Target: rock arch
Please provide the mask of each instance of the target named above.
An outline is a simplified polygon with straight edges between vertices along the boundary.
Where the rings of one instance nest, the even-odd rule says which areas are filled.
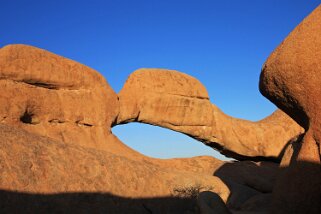
[[[304,131],[301,127],[282,111],[278,110],[268,117],[257,122],[252,122],[231,117],[225,114],[216,106],[210,102],[208,94],[204,86],[196,79],[186,74],[174,70],[156,69],[139,69],[131,74],[118,95],[120,103],[120,112],[117,118],[117,124],[128,123],[133,121],[155,125],[171,129],[183,133],[196,139],[230,157],[242,160],[246,159],[259,160],[264,160],[269,158],[275,160],[280,159],[287,144]]]

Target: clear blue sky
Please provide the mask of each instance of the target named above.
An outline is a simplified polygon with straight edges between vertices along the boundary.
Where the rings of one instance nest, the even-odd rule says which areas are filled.
[[[253,120],[261,119],[275,110],[275,106],[261,96],[258,90],[258,82],[261,66],[272,51],[302,19],[312,11],[321,1],[311,0],[227,0],[223,1],[207,0],[108,0],[102,1],[90,0],[86,1],[58,0],[49,1],[31,0],[0,0],[0,46],[12,43],[20,43],[33,45],[72,59],[87,65],[102,73],[116,92],[120,90],[128,75],[136,69],[143,67],[151,67],[175,69],[191,75],[200,80],[207,88],[212,101],[226,113],[233,116]],[[146,125],[130,124],[113,128],[114,133],[128,145],[148,155],[156,157],[176,157],[206,154],[216,155],[212,150],[185,136],[174,132]]]

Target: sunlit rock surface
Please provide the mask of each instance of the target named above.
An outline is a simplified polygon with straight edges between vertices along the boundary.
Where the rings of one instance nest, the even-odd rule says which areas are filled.
[[[278,180],[273,196],[272,211],[279,213],[321,213],[321,169],[320,164],[321,120],[321,103],[320,99],[321,95],[321,29],[320,25],[321,21],[321,6],[319,6],[292,31],[289,35],[271,55],[264,65],[260,80],[260,89],[263,95],[269,99],[282,109],[305,128],[306,132],[301,136],[298,142],[293,144],[288,148],[281,165],[284,171]]]
[[[171,129],[188,135],[218,150],[225,155],[238,159],[248,159],[265,160],[266,158],[277,159],[281,158],[283,151],[287,144],[296,139],[303,131],[301,127],[282,111],[278,110],[268,117],[257,122],[252,122],[231,117],[225,114],[216,106],[210,102],[208,94],[204,86],[196,79],[190,76],[180,72],[172,70],[156,69],[139,69],[130,75],[119,94],[120,106],[120,112],[117,118],[117,123],[140,122],[159,126]]]
[[[320,77],[320,6],[295,29],[270,57],[263,67],[260,83],[260,91],[281,109],[261,121],[253,122],[231,118],[210,102],[206,89],[199,81],[192,77],[176,71],[155,69],[139,69],[129,77],[118,96],[98,72],[81,64],[41,49],[25,45],[9,45],[0,49],[0,135],[0,213],[70,212],[85,213],[217,213],[320,213],[320,132],[319,113]],[[147,157],[128,147],[112,134],[110,127],[133,121],[148,123],[184,133],[228,155],[244,161],[226,162],[207,156],[163,160]]]

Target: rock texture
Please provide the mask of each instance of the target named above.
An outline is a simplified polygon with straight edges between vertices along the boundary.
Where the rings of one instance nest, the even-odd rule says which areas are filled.
[[[286,145],[294,139],[303,131],[301,127],[283,112],[278,110],[268,117],[258,122],[254,122],[233,118],[223,113],[220,109],[210,102],[208,94],[205,88],[199,81],[192,77],[183,73],[174,70],[154,69],[139,69],[131,74],[119,94],[120,104],[120,112],[117,118],[117,124],[132,122],[135,121],[165,127],[188,135],[218,150],[225,155],[238,159],[264,159],[268,158],[277,159],[282,156],[282,152]]]
[[[188,134],[209,144],[217,142],[208,139],[222,139],[222,145],[215,147],[231,152],[238,157],[265,155],[273,157],[273,147],[254,144],[245,145],[239,136],[257,136],[261,141],[262,132],[266,134],[269,130],[265,126],[283,136],[282,140],[273,142],[280,151],[285,142],[300,132],[300,128],[280,111],[265,120],[255,123],[230,118],[209,102],[206,90],[200,83],[190,76],[172,71],[160,71],[159,81],[155,81],[155,72],[143,71],[141,78],[130,78],[120,94],[120,100],[102,76],[97,72],[83,65],[41,49],[24,45],[10,45],[0,49],[0,87],[2,91],[0,99],[0,211],[6,213],[58,212],[63,213],[78,212],[83,213],[90,212],[127,213],[129,208],[133,213],[197,213],[196,200],[199,193],[206,190],[205,197],[199,197],[198,204],[201,211],[211,210],[216,203],[225,212],[241,210],[249,212],[260,210],[260,205],[269,203],[271,192],[278,172],[277,163],[231,162],[224,162],[208,156],[164,160],[147,157],[129,148],[117,139],[111,132],[111,126],[121,122],[140,121],[155,124]],[[126,87],[131,88],[133,93],[125,92]],[[252,128],[260,133],[251,135]],[[283,125],[287,120],[290,124],[287,128]],[[217,130],[217,136],[212,133]],[[210,195],[216,195],[212,200]],[[140,97],[134,95],[139,92]]]
[[[147,159],[144,156],[129,148],[117,139],[111,132],[111,127],[119,112],[119,108],[118,97],[108,84],[106,80],[96,71],[79,63],[52,53],[45,50],[30,46],[24,45],[9,45],[0,49],[0,87],[2,91],[0,98],[0,123],[3,124],[23,129],[31,133],[50,138],[66,144],[76,144],[81,146],[103,150],[128,157],[139,159]],[[202,171],[210,171],[219,166],[219,161],[206,157],[201,157],[190,160],[177,160],[176,166],[189,169],[192,164],[198,164],[198,172]],[[173,161],[165,160],[164,165],[173,165]],[[156,161],[155,164],[161,164]]]
[[[273,168],[264,166],[261,168],[253,163],[227,163],[222,164],[215,170],[217,174],[213,175],[208,172],[203,172],[198,169],[198,160],[193,158],[186,160],[172,159],[168,165],[160,160],[148,159],[142,160],[129,158],[106,151],[85,147],[75,144],[68,144],[34,134],[19,128],[6,125],[0,125],[0,194],[1,202],[0,211],[9,213],[16,212],[33,213],[40,210],[44,212],[53,212],[52,209],[62,213],[67,213],[71,210],[82,212],[86,210],[93,212],[103,211],[110,213],[127,213],[129,209],[133,213],[143,213],[150,209],[153,213],[174,213],[195,212],[194,190],[209,190],[223,201],[229,209],[235,209],[251,200],[269,190],[261,191],[254,189],[263,183],[269,182],[277,170],[267,176],[265,181],[258,172],[267,172],[278,165],[271,163]],[[248,172],[241,177],[234,176],[230,177],[233,172],[242,173],[242,168]],[[180,162],[190,161],[189,167]],[[241,199],[234,196],[244,193]],[[252,207],[243,209],[250,212]],[[204,203],[213,200],[206,198]],[[249,194],[252,190],[256,194]],[[261,208],[255,206],[256,210]]]
[[[219,178],[208,175],[198,176],[198,174],[158,167],[151,163],[137,161],[121,156],[99,150],[82,147],[78,145],[66,144],[46,138],[37,136],[22,130],[0,124],[1,141],[0,146],[1,155],[0,158],[0,186],[2,190],[43,194],[83,192],[97,192],[108,193],[116,196],[142,198],[155,197],[171,197],[175,187],[192,185],[211,186],[213,191],[218,193],[226,202],[229,192],[228,188]]]
[[[2,91],[0,98],[0,119],[1,123],[17,126],[34,133],[49,137],[67,143],[76,142],[81,145],[96,148],[100,148],[104,147],[104,143],[110,132],[110,126],[115,119],[119,110],[119,106],[117,96],[104,79],[99,73],[88,67],[73,61],[51,53],[44,50],[29,46],[23,45],[9,45],[0,49],[0,87]]]
[[[200,191],[209,190],[216,196],[223,210],[238,209],[245,204],[253,204],[251,201],[263,194],[270,193],[278,170],[275,163],[260,165],[249,162],[228,163],[206,156],[189,158],[162,160],[147,157],[129,148],[117,139],[111,132],[111,127],[119,117],[119,102],[117,96],[102,76],[97,72],[83,65],[41,49],[24,45],[10,45],[0,49],[0,87],[2,91],[0,98],[0,211],[6,213],[57,212],[61,213],[80,212],[89,212],[128,213],[128,209],[133,213],[153,213],[196,212],[196,198]],[[201,93],[192,89],[193,84],[184,89],[166,86],[165,90],[173,90],[179,100],[183,97],[186,90],[198,97],[202,97],[206,90]],[[201,205],[212,204],[211,199],[199,199]],[[230,176],[232,171],[243,176]],[[251,211],[253,207],[247,206],[244,210]],[[196,98],[208,102],[208,98]],[[243,167],[244,172],[236,170]],[[243,197],[234,197],[243,193]],[[261,172],[266,176],[261,176]]]
[[[273,195],[273,212],[280,213],[321,213],[321,172],[320,159],[321,125],[320,121],[321,117],[321,104],[320,100],[321,92],[321,29],[320,25],[321,21],[321,5],[300,23],[271,55],[266,62],[261,73],[260,88],[262,94],[268,98],[305,128],[305,132],[298,143],[293,145],[289,148],[281,166],[284,172],[280,178],[275,188]]]
[[[198,213],[284,213],[321,213],[321,186],[320,147],[321,130],[320,115],[321,53],[321,7],[319,7],[297,27],[269,58],[263,67],[260,83],[260,91],[281,109],[261,121],[253,122],[229,117],[211,102],[204,86],[192,77],[176,71],[157,69],[141,69],[134,72],[128,79],[118,96],[99,73],[81,64],[38,48],[24,45],[10,45],[0,49],[0,141],[0,213],[46,213],[50,212],[61,213]],[[165,127],[188,135],[234,158],[248,160],[226,162],[205,156],[189,158],[163,160],[147,157],[129,148],[110,132],[112,126],[129,122],[141,122]],[[280,168],[275,161],[281,158]]]

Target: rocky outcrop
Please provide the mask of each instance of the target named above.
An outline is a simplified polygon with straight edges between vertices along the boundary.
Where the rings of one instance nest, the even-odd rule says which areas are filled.
[[[180,187],[199,185],[202,186],[210,186],[212,191],[217,193],[225,202],[229,194],[229,190],[225,184],[217,177],[210,175],[205,175],[199,176],[199,173],[192,173],[181,170],[174,170],[170,168],[160,167],[152,163],[144,162],[131,159],[105,151],[81,146],[76,144],[67,144],[36,135],[20,129],[4,125],[0,125],[0,132],[1,136],[0,143],[0,190],[33,194],[41,194],[44,198],[46,194],[73,193],[94,193],[109,194],[106,196],[102,195],[100,200],[105,200],[109,197],[108,195],[126,198],[169,198],[173,197],[175,188]],[[15,207],[7,198],[3,198],[3,192],[0,192],[1,203],[0,210],[9,209],[10,206]],[[116,213],[117,206],[125,206],[116,202],[108,207]],[[167,204],[158,204],[162,209],[166,208]],[[26,206],[26,209],[37,201],[36,200]],[[84,205],[80,204],[80,208],[76,209],[82,212],[81,207]],[[92,200],[91,196],[87,196],[87,200]],[[143,208],[144,203],[140,203],[140,207]],[[36,209],[29,212],[31,213],[37,211]],[[96,207],[93,212],[100,208]],[[20,212],[24,211],[22,206]],[[68,204],[64,206],[68,209]],[[151,210],[156,209],[151,206]]]
[[[320,123],[321,115],[320,111],[321,105],[320,99],[321,93],[321,30],[320,26],[321,20],[321,5],[300,23],[271,55],[266,62],[263,67],[260,80],[260,89],[263,95],[272,101],[305,128],[305,132],[297,143],[293,144],[288,150],[281,165],[283,172],[278,181],[273,194],[273,200],[272,204],[274,213],[321,213],[321,168],[320,163],[321,121]]]
[[[0,137],[0,213],[28,213],[53,211],[61,213],[80,212],[137,213],[192,213],[197,212],[196,202],[201,213],[257,213],[270,211],[274,213],[321,213],[321,181],[320,151],[321,129],[320,119],[321,71],[321,5],[297,27],[271,55],[263,67],[260,82],[261,93],[281,108],[262,121],[254,122],[233,118],[225,114],[211,102],[204,86],[192,77],[177,71],[158,69],[141,69],[134,72],[128,79],[118,96],[99,73],[83,65],[41,49],[24,45],[10,45],[0,49]],[[111,126],[130,122],[142,122],[164,127],[190,136],[236,159],[271,160],[282,158],[280,166],[274,162],[263,161],[259,162],[245,161],[224,162],[208,156],[164,160],[147,157],[127,147],[112,134]]]
[[[286,145],[294,139],[303,131],[300,126],[280,110],[278,110],[268,117],[258,122],[254,122],[233,118],[223,113],[220,109],[210,102],[208,94],[205,88],[199,81],[192,77],[183,73],[174,70],[154,69],[139,69],[130,75],[123,88],[118,95],[120,102],[120,112],[117,118],[117,124],[132,122],[138,122],[151,124],[171,129],[188,135],[218,150],[225,155],[238,159],[266,159],[268,158],[277,159],[282,156],[282,152]]]
[[[0,125],[0,192],[1,204],[0,211],[32,213],[36,211],[51,212],[58,209],[60,213],[68,213],[68,210],[83,212],[87,210],[94,213],[100,210],[110,213],[128,213],[125,209],[129,209],[133,213],[141,213],[150,210],[155,213],[195,212],[196,203],[195,198],[200,191],[209,190],[215,195],[215,199],[222,209],[240,210],[243,205],[250,204],[257,197],[264,195],[271,190],[262,190],[259,186],[272,180],[277,172],[275,163],[260,166],[250,162],[225,163],[216,169],[215,177],[211,174],[197,171],[197,164],[190,164],[189,168],[180,168],[182,160],[178,159],[168,160],[172,163],[162,165],[162,160],[148,159],[143,160],[129,158],[106,151],[85,147],[75,144],[68,144],[34,134],[19,128],[6,125]],[[213,204],[212,198],[199,198],[202,211],[205,203]],[[243,210],[247,211],[256,210],[263,210],[259,207],[247,205]],[[26,202],[21,200],[26,197],[30,199]],[[191,158],[186,161],[197,162]],[[273,173],[267,173],[272,169]]]
[[[76,144],[81,146],[103,150],[120,155],[138,160],[148,158],[129,148],[117,139],[111,132],[111,126],[114,122],[119,112],[119,105],[117,95],[111,88],[105,79],[96,71],[84,65],[57,55],[42,49],[25,45],[9,45],[0,49],[0,87],[2,91],[0,98],[0,123],[3,124],[23,129],[31,133],[50,138],[66,144]],[[174,164],[172,160],[166,160],[161,163],[155,160],[155,164],[161,164],[178,168],[191,169],[193,164],[198,166],[194,169],[198,172],[208,172],[212,174],[213,170],[221,165],[221,161],[213,159],[209,157],[198,157],[192,160],[188,159],[179,159]]]
[[[16,126],[34,133],[49,137],[67,143],[76,142],[81,145],[96,148],[103,148],[105,141],[110,133],[110,127],[117,115],[119,110],[119,106],[117,96],[100,74],[89,67],[38,48],[24,45],[9,45],[0,49],[0,87],[2,91],[0,98],[0,123]]]
[[[196,198],[200,191],[208,190],[217,197],[214,201],[207,197],[199,199],[200,210],[209,209],[217,202],[223,210],[231,209],[260,210],[255,204],[263,202],[264,195],[271,193],[278,171],[276,163],[226,162],[205,156],[188,158],[161,160],[147,157],[129,148],[117,139],[111,132],[111,127],[125,117],[123,113],[132,110],[134,101],[129,101],[128,106],[120,105],[116,94],[101,75],[88,67],[38,48],[24,45],[10,45],[0,49],[0,87],[2,91],[0,98],[0,206],[2,212],[29,212],[54,210],[61,213],[80,212],[127,212],[129,208],[133,213],[151,212],[156,213],[195,212]],[[158,83],[165,84],[156,87],[160,94],[165,93],[164,97],[159,96],[158,109],[149,108],[155,104],[155,100],[142,96],[147,102],[145,111],[141,109],[138,118],[145,122],[154,115],[160,125],[166,127],[186,133],[192,133],[195,138],[204,140],[215,118],[215,125],[221,119],[231,126],[238,123],[224,115],[210,103],[205,88],[193,78],[177,72],[169,71]],[[268,119],[277,123],[280,112]],[[144,89],[154,93],[149,84],[143,85]],[[174,110],[162,112],[165,105]],[[253,154],[257,154],[256,148],[248,148]],[[217,116],[207,116],[208,110]],[[181,127],[175,124],[186,124]],[[124,102],[123,96],[119,101]],[[169,90],[173,94],[166,94]],[[132,119],[121,121],[128,122]]]

